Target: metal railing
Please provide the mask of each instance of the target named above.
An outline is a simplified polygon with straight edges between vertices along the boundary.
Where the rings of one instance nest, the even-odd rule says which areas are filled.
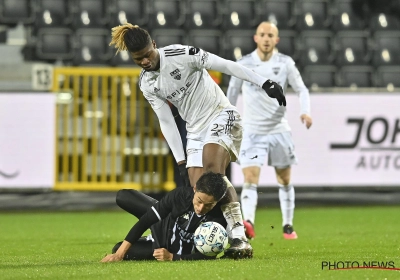
[[[129,188],[146,191],[155,191],[170,190],[175,187],[173,167],[173,158],[169,151],[168,146],[161,133],[157,119],[150,106],[141,93],[137,84],[140,69],[134,68],[80,68],[82,67],[54,68],[54,77],[53,90],[57,95],[57,110],[56,147],[55,190],[81,190],[108,191]]]

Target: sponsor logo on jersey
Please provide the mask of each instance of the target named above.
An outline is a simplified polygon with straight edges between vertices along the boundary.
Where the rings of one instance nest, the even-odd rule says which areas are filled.
[[[181,74],[179,70],[180,69],[175,69],[174,71],[170,72],[170,74],[174,79],[179,80],[181,79]]]

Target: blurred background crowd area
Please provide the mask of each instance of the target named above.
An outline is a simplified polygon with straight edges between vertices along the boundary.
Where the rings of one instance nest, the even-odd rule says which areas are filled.
[[[400,0],[186,0],[0,0],[0,47],[4,62],[16,55],[21,56],[21,62],[43,62],[57,65],[76,66],[135,66],[125,51],[115,56],[114,50],[109,45],[111,27],[128,22],[138,25],[148,30],[159,47],[177,43],[191,45],[202,48],[227,59],[235,60],[256,49],[252,37],[258,24],[262,21],[271,21],[279,27],[280,42],[277,46],[280,52],[291,56],[296,62],[306,84],[311,90],[321,87],[381,87],[391,91],[400,84]],[[228,84],[229,78],[225,77],[222,85]]]

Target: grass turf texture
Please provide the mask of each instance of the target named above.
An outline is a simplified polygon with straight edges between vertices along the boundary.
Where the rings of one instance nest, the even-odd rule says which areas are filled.
[[[299,240],[284,240],[282,236],[281,218],[280,209],[261,209],[257,211],[256,230],[257,237],[252,243],[255,252],[253,260],[228,260],[181,262],[163,262],[151,261],[141,262],[99,263],[103,256],[110,251],[113,245],[122,239],[136,220],[125,212],[94,212],[0,213],[0,279],[180,279],[352,279],[400,279],[400,271],[369,269],[347,270],[322,270],[322,261],[353,261],[364,262],[375,261],[384,262],[393,261],[395,267],[400,267],[400,207],[340,207],[335,208],[298,208],[295,213],[295,229],[299,236]]]

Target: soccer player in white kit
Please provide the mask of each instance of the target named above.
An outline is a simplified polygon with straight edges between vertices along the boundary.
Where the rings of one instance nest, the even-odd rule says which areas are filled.
[[[227,96],[232,105],[236,105],[238,94],[242,91],[244,108],[243,119],[244,134],[240,152],[239,160],[244,176],[244,182],[241,195],[241,202],[247,238],[255,238],[254,223],[258,197],[257,190],[261,168],[267,156],[269,166],[274,166],[279,188],[279,196],[283,222],[283,235],[285,239],[296,239],[297,235],[293,228],[293,219],[295,203],[295,194],[293,186],[290,181],[291,165],[296,164],[297,160],[291,135],[291,129],[285,116],[286,108],[280,107],[276,101],[262,95],[260,89],[253,84],[232,76],[227,92]],[[258,27],[254,36],[257,47],[253,52],[241,58],[238,63],[265,77],[272,77],[286,91],[288,82],[299,97],[301,106],[300,119],[309,129],[312,124],[312,119],[310,115],[310,108],[309,93],[292,58],[276,51],[275,46],[279,41],[277,26],[269,22],[262,22]]]
[[[237,160],[242,138],[242,132],[241,119],[236,107],[231,105],[219,86],[212,79],[205,69],[211,69],[225,73],[253,83],[264,89],[260,94],[276,98],[281,105],[287,105],[282,89],[277,83],[257,74],[235,62],[226,60],[193,46],[173,45],[158,49],[147,31],[138,26],[127,23],[113,28],[111,45],[115,45],[118,51],[128,50],[136,64],[143,68],[139,78],[139,86],[145,97],[149,102],[159,119],[161,129],[165,138],[168,143],[177,162],[182,177],[190,179],[185,181],[187,186],[193,186],[204,172],[210,171],[216,173],[224,174],[229,162]],[[224,252],[226,256],[234,258],[252,258],[253,250],[245,235],[242,215],[236,192],[229,180],[224,176],[228,186],[228,190],[221,207],[222,211],[227,222],[231,240],[229,249]],[[173,116],[167,102],[172,103],[177,109],[182,118],[187,124],[187,162],[180,135]]]

